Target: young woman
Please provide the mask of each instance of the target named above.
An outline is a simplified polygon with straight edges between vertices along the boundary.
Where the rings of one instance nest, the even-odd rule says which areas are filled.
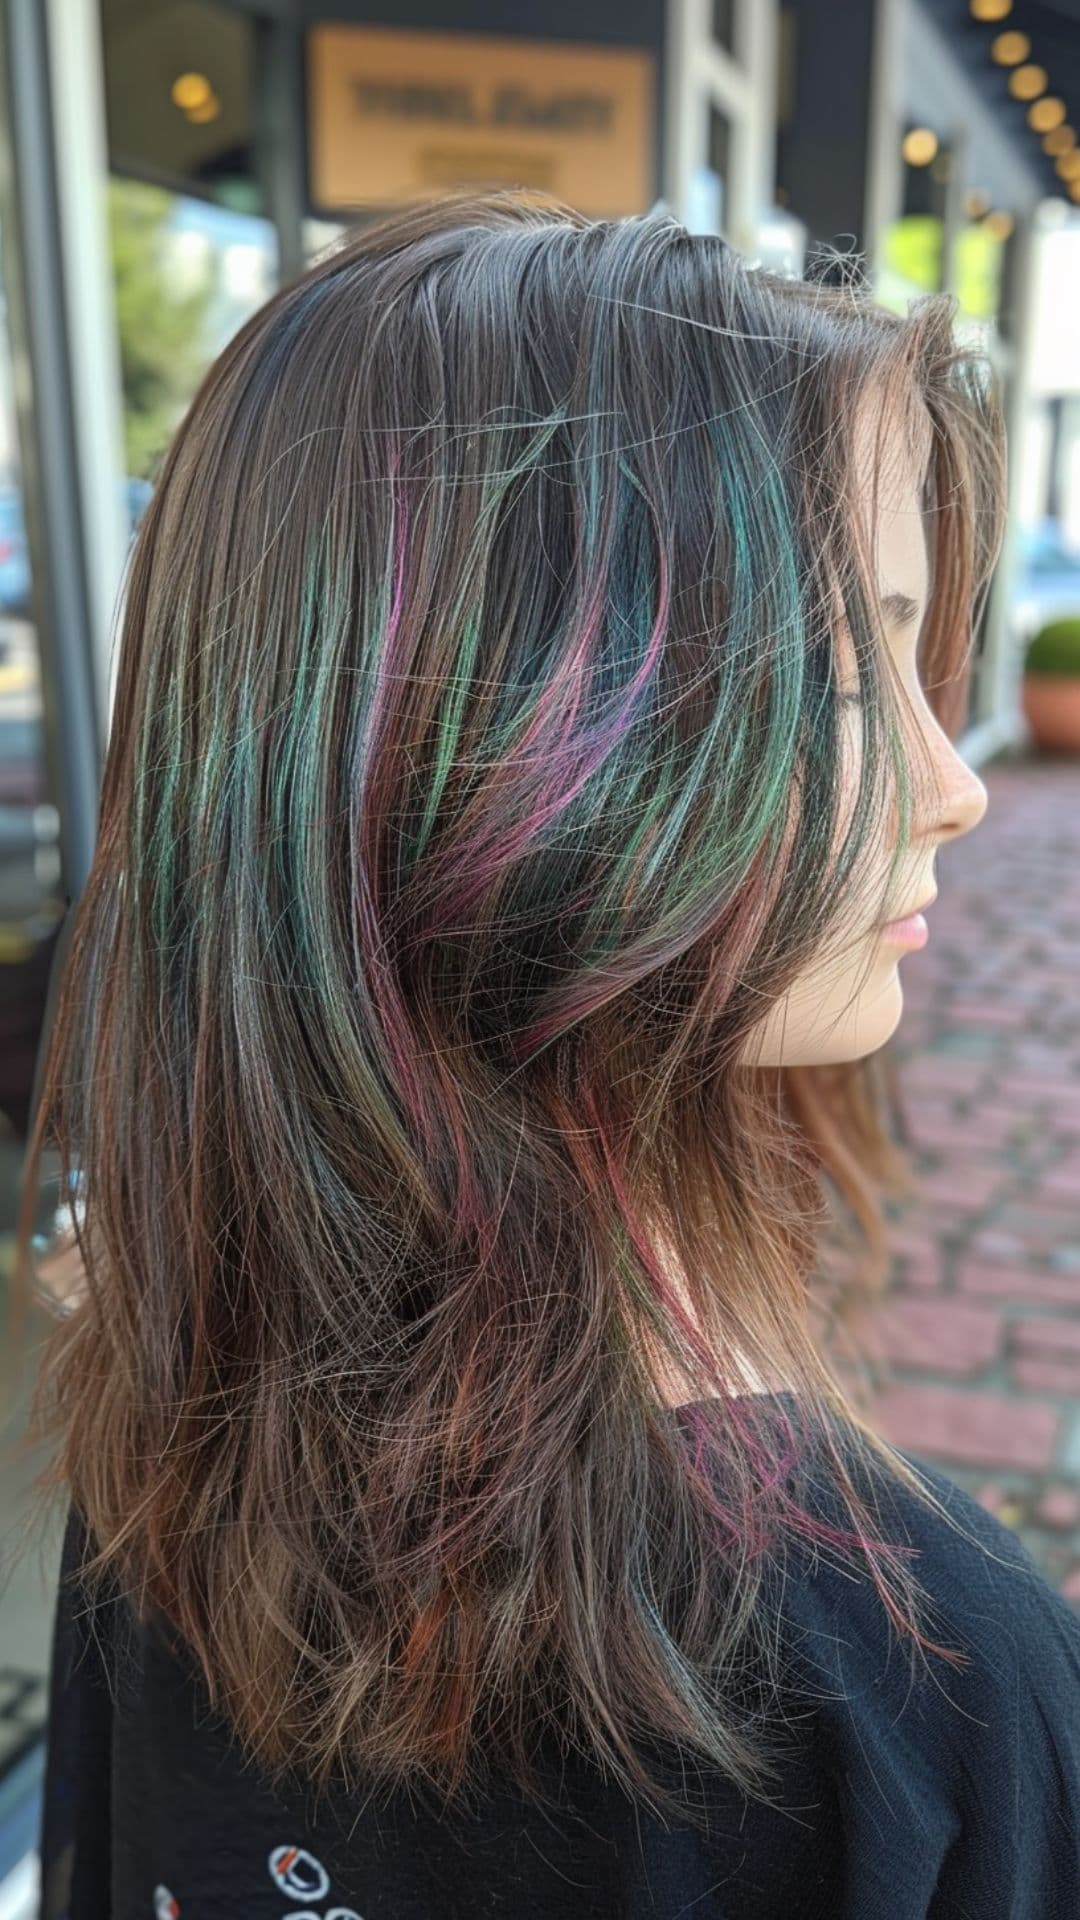
[[[983,358],[957,344],[945,295],[892,315],[856,284],[774,276],[668,214],[596,223],[541,195],[496,193],[423,204],[358,232],[255,314],[210,370],[164,462],[130,565],[95,865],[75,912],[30,1159],[50,1133],[80,1184],[83,1287],[49,1337],[36,1410],[68,1516],[56,1630],[43,1853],[45,1920],[465,1920],[715,1919],[1046,1920],[1080,1913],[1080,1624],[1009,1533],[939,1473],[888,1446],[845,1394],[815,1336],[811,1283],[831,1187],[862,1223],[881,1267],[881,1195],[900,1177],[881,1054],[901,1015],[904,926],[934,895],[937,850],[979,823],[987,793],[951,744],[965,717],[973,630],[1003,534],[1001,405]]]

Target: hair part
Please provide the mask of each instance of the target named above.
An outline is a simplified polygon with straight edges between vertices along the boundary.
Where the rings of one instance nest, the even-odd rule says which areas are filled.
[[[869,1578],[913,1653],[963,1659],[923,1633],[909,1547],[881,1538],[870,1476],[900,1481],[956,1524],[852,1403],[814,1338],[810,1296],[830,1189],[861,1228],[874,1275],[886,1259],[881,1197],[910,1177],[891,1128],[896,1090],[884,1057],[829,1068],[742,1068],[745,1036],[813,955],[896,796],[912,793],[852,482],[852,420],[865,395],[930,437],[934,584],[922,641],[931,705],[951,732],[965,713],[971,624],[1000,543],[1004,495],[1001,409],[981,358],[953,339],[954,299],[927,295],[898,317],[866,292],[753,269],[716,236],[691,234],[667,212],[595,222],[543,194],[499,192],[429,201],[357,230],[254,314],[209,370],[163,464],[130,558],[96,854],[74,921],[28,1159],[16,1271],[27,1288],[34,1185],[46,1134],[83,1181],[83,1294],[48,1335],[33,1430],[55,1444],[41,1496],[67,1489],[93,1537],[89,1564],[191,1649],[214,1703],[271,1775],[466,1794],[488,1765],[537,1796],[536,1739],[557,1731],[653,1806],[694,1818],[650,1769],[637,1737],[691,1751],[767,1799],[776,1751],[738,1712],[731,1686],[752,1655],[769,1672],[768,1576],[791,1550],[832,1551]],[[835,860],[842,748],[832,651],[837,584],[870,697],[857,807]],[[657,1402],[661,1364],[689,1376],[700,1396],[675,1414]],[[812,1498],[827,1474],[840,1490],[839,1525]],[[789,1392],[747,1394],[746,1367]],[[668,1251],[686,1280],[694,1318],[672,1284]]]

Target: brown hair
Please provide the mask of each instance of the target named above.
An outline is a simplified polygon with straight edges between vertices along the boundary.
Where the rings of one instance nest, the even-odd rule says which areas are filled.
[[[75,918],[33,1134],[19,1230],[19,1276],[27,1284],[34,1180],[47,1130],[81,1186],[82,1295],[49,1333],[34,1428],[56,1442],[42,1494],[64,1487],[87,1523],[99,1571],[179,1634],[248,1748],[271,1773],[464,1790],[488,1764],[534,1793],[533,1738],[557,1726],[651,1803],[687,1814],[650,1774],[638,1735],[693,1751],[763,1796],[773,1769],[765,1730],[744,1725],[728,1683],[771,1644],[762,1580],[785,1546],[826,1545],[868,1576],[911,1646],[960,1658],[922,1635],[905,1548],[879,1538],[865,1467],[934,1497],[852,1406],[812,1335],[807,1296],[830,1186],[862,1225],[875,1272],[886,1253],[879,1195],[904,1180],[884,1057],[831,1068],[739,1069],[743,1039],[813,954],[902,767],[852,493],[852,415],[868,392],[932,421],[933,585],[921,649],[931,703],[950,732],[965,715],[972,623],[1001,539],[1004,460],[999,402],[981,356],[955,343],[950,296],[887,313],[862,286],[771,274],[667,214],[593,222],[544,195],[500,192],[427,202],[355,232],[251,317],[209,370],[164,462],[130,562],[96,854]],[[841,792],[832,628],[836,582],[862,655],[869,708],[859,802],[839,865],[827,864]],[[656,1402],[658,1358],[700,1386],[676,1419]],[[829,1525],[810,1496],[823,1463],[838,1486],[843,1526]],[[687,1277],[693,1325],[658,1253],[663,1242]],[[746,1395],[741,1360],[787,1393]]]

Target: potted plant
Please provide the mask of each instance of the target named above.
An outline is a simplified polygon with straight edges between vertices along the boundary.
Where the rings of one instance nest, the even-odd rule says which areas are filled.
[[[1055,620],[1042,627],[1031,640],[1026,649],[1022,687],[1022,709],[1034,744],[1041,749],[1080,753],[1080,614]]]

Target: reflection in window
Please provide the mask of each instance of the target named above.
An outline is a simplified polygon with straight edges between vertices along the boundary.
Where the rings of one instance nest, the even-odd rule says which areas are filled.
[[[989,230],[984,220],[964,223],[956,233],[954,243],[953,281],[958,300],[957,333],[959,338],[984,341],[988,332],[996,323],[1000,293],[1003,242]]]
[[[704,141],[705,157],[702,163],[691,172],[687,185],[684,213],[684,219],[689,231],[723,235],[726,203],[726,182],[731,136],[730,124],[722,111],[712,99],[703,104],[707,116]]]
[[[277,256],[276,238],[270,222],[139,181],[115,178],[109,182],[109,215],[122,378],[126,471],[130,480],[150,480],[206,369],[241,324],[274,290]]]
[[[312,217],[306,217],[302,224],[302,242],[305,261],[310,265],[329,249],[350,230],[346,225],[338,221]]]
[[[277,238],[264,210],[254,149],[255,22],[235,9],[205,0],[139,0],[101,0],[106,110],[110,172],[108,201],[122,371],[126,471],[130,481],[149,481],[206,368],[246,317],[270,295],[277,278]]]
[[[105,92],[110,172],[168,185],[178,193],[194,192],[247,212],[263,212],[253,152],[253,85],[256,24],[238,9],[202,0],[137,0],[101,0]]]
[[[882,303],[904,314],[912,297],[941,289],[944,284],[943,236],[946,196],[952,160],[949,150],[939,144],[931,129],[907,129],[902,177],[902,197],[899,217],[887,225],[883,234],[876,297]]]
[[[1006,210],[994,209],[978,217],[969,217],[957,232],[955,244],[954,283],[959,305],[958,333],[963,337],[995,333],[1007,338],[1011,324],[1012,266],[1015,220]]]
[[[981,708],[985,677],[988,666],[987,645],[989,622],[989,596],[987,596],[972,638],[971,647],[972,664],[969,685],[968,711],[965,725],[970,728],[976,726],[982,717]]]

